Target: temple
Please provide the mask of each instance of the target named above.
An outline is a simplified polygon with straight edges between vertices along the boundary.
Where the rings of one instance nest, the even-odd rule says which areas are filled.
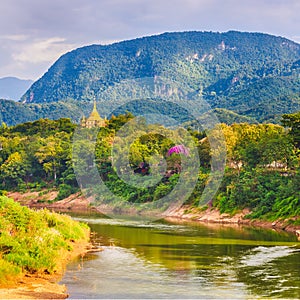
[[[106,126],[106,120],[100,117],[99,113],[98,113],[96,105],[96,101],[94,99],[94,104],[93,109],[89,117],[87,118],[84,117],[82,118],[80,123],[82,127],[90,128],[97,127],[102,127]]]

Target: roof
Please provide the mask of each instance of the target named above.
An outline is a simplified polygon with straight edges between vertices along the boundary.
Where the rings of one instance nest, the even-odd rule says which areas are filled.
[[[102,121],[102,119],[99,114],[96,107],[96,101],[94,101],[94,106],[92,111],[90,115],[87,119],[87,121]]]

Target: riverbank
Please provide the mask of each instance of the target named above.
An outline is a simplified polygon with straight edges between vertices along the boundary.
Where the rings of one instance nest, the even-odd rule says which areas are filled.
[[[173,219],[191,220],[203,223],[211,223],[241,225],[253,226],[265,228],[272,228],[278,230],[282,230],[296,234],[300,239],[300,225],[296,225],[290,224],[286,221],[278,220],[274,222],[256,219],[249,219],[245,217],[251,212],[249,209],[245,209],[231,216],[230,214],[225,213],[221,214],[216,208],[210,208],[203,210],[193,206],[185,205],[178,209],[172,210],[165,215],[165,218],[170,220]],[[95,207],[90,206],[91,198],[86,198],[79,193],[71,195],[67,198],[56,202],[51,203],[57,195],[56,191],[40,193],[36,192],[20,193],[17,192],[9,193],[9,197],[22,204],[32,208],[40,208],[47,207],[45,208],[61,211],[97,211]]]
[[[248,209],[245,209],[233,215],[225,213],[220,213],[220,211],[214,208],[210,208],[201,211],[201,209],[189,206],[182,206],[180,208],[170,212],[166,216],[166,220],[191,220],[203,223],[227,224],[238,225],[243,225],[259,227],[266,228],[272,228],[276,230],[282,230],[293,233],[299,237],[300,231],[300,225],[296,225],[290,224],[286,221],[278,220],[273,222],[264,220],[250,219],[245,217],[252,212]]]
[[[71,252],[63,253],[59,263],[59,267],[60,271],[56,273],[51,275],[45,274],[38,275],[32,274],[26,274],[12,283],[10,283],[6,286],[0,288],[0,299],[64,299],[69,297],[66,286],[58,283],[61,279],[64,273],[67,264],[73,260],[79,257],[83,257],[87,252],[90,247],[89,241],[81,241],[72,243],[73,249]]]
[[[43,208],[66,211],[84,211],[94,209],[96,209],[90,206],[91,199],[84,197],[80,192],[73,194],[66,198],[62,200],[56,201],[55,200],[58,194],[58,192],[54,190],[46,190],[42,191],[29,191],[24,193],[16,192],[9,192],[8,197],[12,198],[17,202],[30,208]]]
[[[79,257],[83,257],[89,251],[94,250],[90,242],[90,230],[87,225],[78,223],[69,217],[43,210],[39,211],[34,211],[20,205],[9,198],[1,196],[0,203],[1,242],[0,271],[0,299],[62,299],[67,298],[66,287],[58,283],[61,279],[69,262]]]
[[[86,240],[80,240],[82,241],[72,242],[73,251],[69,252],[62,253],[59,263],[59,271],[54,274],[42,274],[38,275],[32,274],[26,274],[14,282],[0,288],[0,299],[65,299],[69,297],[66,286],[59,284],[59,282],[64,274],[67,264],[73,260],[84,256],[92,247],[90,243]]]
[[[68,298],[67,287],[58,283],[63,276],[66,265],[73,259],[84,256],[89,250],[90,246],[87,240],[73,243],[73,250],[64,254],[60,263],[60,272],[55,273],[55,275],[29,275],[29,274],[17,279],[15,283],[4,288],[0,288],[0,299],[63,299]],[[165,216],[168,221],[194,221],[204,223],[210,226],[239,226],[243,225],[277,229],[295,233],[300,230],[300,226],[294,226],[281,222],[269,222],[258,220],[254,220],[246,219],[245,216],[251,212],[248,210],[244,210],[232,216],[228,214],[221,214],[218,210],[211,208],[204,210],[189,206],[185,206],[170,212]],[[46,207],[46,208],[61,211],[78,211],[82,212],[95,211],[95,208],[90,207],[90,200],[85,198],[79,194],[75,194],[63,200],[52,203],[44,199],[55,197],[54,191],[47,193],[42,193],[32,192],[24,194],[16,193],[10,193],[9,196],[19,202],[26,206],[39,208]],[[40,197],[43,197],[42,202]]]

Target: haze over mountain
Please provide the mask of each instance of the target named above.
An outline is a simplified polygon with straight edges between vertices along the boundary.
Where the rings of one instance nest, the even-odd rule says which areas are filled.
[[[31,85],[34,82],[31,80],[25,80],[14,77],[2,77],[4,78],[0,78],[0,98],[13,100],[18,101]]]
[[[238,121],[238,115],[245,116],[240,120],[253,120],[253,122],[278,122],[281,114],[300,110],[300,45],[287,39],[266,34],[230,31],[225,33],[209,32],[184,32],[168,33],[126,41],[104,46],[94,45],[83,47],[67,53],[57,60],[45,74],[29,88],[22,98],[29,119],[45,116],[56,118],[60,116],[71,117],[77,122],[83,113],[91,109],[91,102],[95,98],[99,101],[98,110],[103,115],[110,113],[112,104],[121,103],[123,98],[142,99],[152,99],[148,102],[154,112],[162,110],[153,97],[153,87],[163,78],[159,93],[166,95],[171,99],[179,98],[189,102],[195,99],[204,99],[213,109],[218,108],[218,115],[224,122],[224,115]],[[131,103],[125,108],[139,114],[141,110],[138,104]],[[2,120],[7,121],[7,116],[2,115]],[[20,122],[16,117],[14,123]]]

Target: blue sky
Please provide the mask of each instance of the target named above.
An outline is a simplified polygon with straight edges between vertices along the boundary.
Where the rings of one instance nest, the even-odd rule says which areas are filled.
[[[224,32],[230,30],[263,32],[286,37],[300,43],[300,0],[158,0],[18,0],[0,0],[0,7],[0,77],[11,76],[35,80],[42,76],[53,63],[64,53],[78,47],[91,44],[106,44],[121,40],[162,33],[168,31],[182,31],[191,30]]]

